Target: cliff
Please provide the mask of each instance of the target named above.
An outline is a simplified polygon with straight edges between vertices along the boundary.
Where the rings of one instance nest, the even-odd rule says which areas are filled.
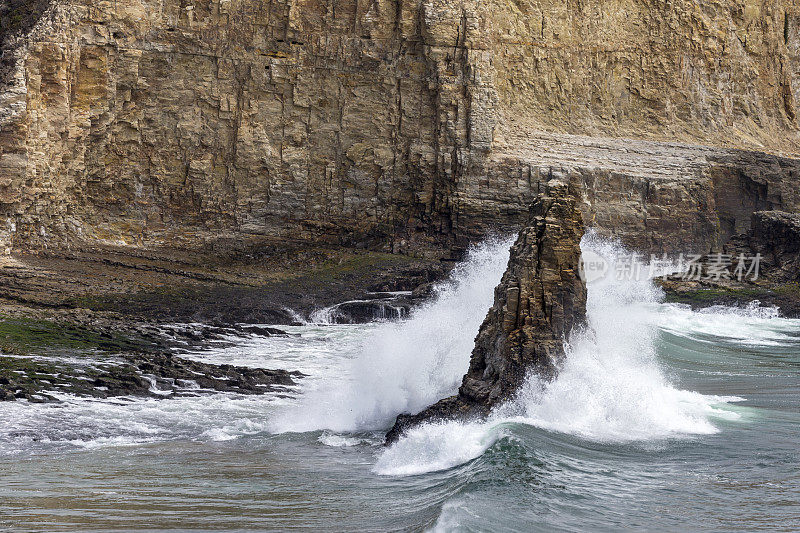
[[[749,233],[745,238],[748,242],[751,254],[759,254],[761,258],[761,275],[765,275],[773,281],[797,284],[800,280],[800,214],[775,211],[754,213],[752,227]]]
[[[679,273],[657,281],[665,291],[667,301],[688,304],[695,308],[700,308],[719,305],[745,308],[756,304],[764,309],[776,308],[781,316],[788,318],[800,318],[800,214],[774,210],[753,212],[750,230],[730,238],[720,253],[710,254],[700,260],[701,277]]]
[[[269,243],[341,245],[433,257],[444,246],[456,250],[489,232],[518,230],[543,183],[554,176],[583,181],[590,223],[647,252],[705,250],[749,229],[752,212],[767,209],[800,209],[797,103],[800,92],[800,9],[790,0],[675,0],[556,1],[552,0],[54,0],[50,3],[4,0],[2,79],[0,83],[0,251],[81,249],[103,245],[130,250],[223,248],[243,240],[257,248]]]
[[[461,418],[485,416],[495,406],[511,398],[529,375],[534,374],[546,379],[553,378],[564,355],[564,342],[573,328],[585,319],[587,290],[579,274],[581,257],[580,241],[584,233],[584,224],[580,207],[582,200],[577,187],[554,180],[547,184],[546,190],[532,205],[529,220],[512,247],[507,270],[495,292],[495,300],[477,336],[468,371],[456,396],[445,399],[418,414],[399,416],[395,425],[386,437],[390,444],[412,427],[427,420]]]

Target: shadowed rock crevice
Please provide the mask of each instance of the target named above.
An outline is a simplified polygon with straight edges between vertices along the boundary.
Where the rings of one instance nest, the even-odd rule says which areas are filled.
[[[21,42],[18,37],[26,35],[37,23],[51,4],[51,0],[0,0],[0,91],[7,83],[7,78],[16,65],[17,57],[14,52]]]
[[[387,437],[387,443],[393,442],[409,429],[427,420],[486,416],[493,407],[511,398],[531,371],[548,380],[554,377],[564,355],[564,341],[572,329],[585,319],[586,287],[579,274],[580,258],[580,241],[584,233],[584,225],[580,208],[580,195],[576,187],[559,181],[550,181],[546,190],[532,205],[527,226],[520,234],[512,249],[508,268],[495,292],[495,301],[479,331],[468,371],[456,396],[445,399],[416,415],[401,415]]]
[[[720,305],[746,308],[756,303],[765,308],[777,308],[782,316],[789,318],[800,317],[800,214],[776,210],[756,211],[752,214],[748,231],[734,236],[726,244],[721,253],[712,253],[703,257],[700,277],[679,273],[658,282],[665,291],[668,302],[689,304],[695,309]],[[721,269],[718,275],[708,269],[714,263]]]
[[[751,251],[761,255],[764,272],[772,281],[781,282],[800,282],[800,214],[777,211],[761,211],[754,214],[752,218],[752,228],[746,237]]]

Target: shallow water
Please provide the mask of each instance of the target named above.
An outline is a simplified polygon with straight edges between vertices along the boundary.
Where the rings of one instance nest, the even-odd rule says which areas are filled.
[[[435,530],[446,531],[617,531],[622,528],[665,531],[800,530],[800,321],[781,318],[773,310],[716,308],[701,312],[662,303],[651,282],[601,282],[590,287],[589,328],[570,340],[567,361],[556,382],[547,386],[532,380],[520,395],[483,424],[427,424],[387,450],[380,441],[396,413],[421,408],[454,391],[468,364],[472,343],[506,263],[508,241],[484,245],[456,274],[455,282],[440,289],[439,299],[402,322],[360,326],[314,325],[287,328],[301,337],[238,340],[237,345],[191,355],[210,362],[301,370],[311,376],[298,387],[296,396],[239,397],[223,394],[162,400],[124,399],[101,401],[65,397],[62,405],[14,403],[0,405],[0,525],[27,531],[233,529]],[[603,243],[588,242],[608,255],[616,252]]]

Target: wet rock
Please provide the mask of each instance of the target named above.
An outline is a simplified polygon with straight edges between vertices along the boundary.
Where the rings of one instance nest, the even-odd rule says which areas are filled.
[[[379,320],[390,320],[399,319],[407,316],[410,311],[411,306],[408,302],[392,300],[392,301],[375,300],[369,301],[347,302],[337,305],[332,315],[332,322],[343,324],[361,324],[373,322]]]
[[[577,187],[554,180],[532,206],[528,225],[520,234],[512,249],[508,268],[495,292],[495,301],[479,331],[468,371],[456,396],[444,400],[416,415],[401,415],[387,437],[389,444],[410,428],[427,420],[485,416],[495,406],[511,398],[531,371],[546,379],[554,376],[564,355],[563,343],[570,331],[585,319],[586,287],[579,275],[580,241],[585,230],[580,208],[581,198]]]
[[[422,300],[427,299],[433,296],[436,283],[425,283],[415,288],[412,292],[412,299],[417,300]]]
[[[67,393],[72,395],[102,398],[121,396],[158,397],[215,392],[227,392],[249,395],[281,391],[296,384],[303,374],[299,372],[248,368],[225,365],[216,365],[186,359],[169,354],[127,354],[111,359],[98,359],[82,365],[73,364],[65,360],[21,357],[7,358],[0,356],[0,401],[27,400],[32,402],[55,401],[52,393]]]
[[[420,285],[439,281],[445,279],[451,268],[452,264],[440,263],[428,263],[418,262],[417,264],[404,268],[386,268],[381,274],[381,280],[370,285],[369,290],[374,293],[395,293],[399,291],[412,291]]]
[[[117,396],[151,396],[160,397],[204,391],[224,391],[245,394],[258,394],[279,390],[294,384],[300,373],[277,370],[253,369],[203,363],[174,355],[177,350],[198,350],[229,341],[230,336],[255,335],[289,335],[277,328],[245,326],[241,329],[197,324],[160,325],[131,323],[78,313],[69,316],[61,314],[58,321],[33,315],[0,318],[0,400],[54,401],[53,393],[66,393],[82,396],[104,397]]]
[[[236,329],[244,333],[265,337],[289,337],[293,336],[287,332],[277,328],[262,326],[240,326]]]
[[[148,395],[169,392],[174,392],[184,389],[186,383],[196,383],[201,389],[248,394],[259,394],[272,391],[276,388],[296,385],[295,379],[303,377],[303,373],[280,370],[257,369],[225,365],[216,365],[185,359],[166,354],[134,356],[128,360],[138,373],[144,376],[150,376],[155,382],[157,392],[152,391],[153,383],[148,381]]]
[[[343,302],[324,309],[318,310],[311,314],[311,321],[316,323],[331,324],[362,324],[379,321],[403,319],[408,316],[416,302],[414,302],[410,292],[388,293],[379,292],[366,294],[362,299]]]

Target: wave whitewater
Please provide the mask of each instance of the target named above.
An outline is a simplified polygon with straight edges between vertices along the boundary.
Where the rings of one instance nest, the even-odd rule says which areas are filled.
[[[494,290],[506,268],[513,239],[494,239],[473,247],[469,252],[466,261],[456,267],[449,282],[437,286],[435,300],[413,312],[407,321],[381,324],[370,333],[359,351],[348,355],[345,377],[338,375],[305,392],[298,405],[287,409],[272,418],[269,425],[272,432],[304,432],[323,429],[344,432],[382,429],[392,424],[398,413],[419,411],[439,399],[455,392],[467,370],[475,336],[493,300]]]
[[[516,398],[496,410],[487,421],[478,423],[443,422],[426,424],[410,431],[407,436],[383,453],[374,468],[375,473],[387,475],[411,475],[454,467],[479,456],[500,439],[510,435],[509,428],[516,424],[524,424],[601,443],[646,442],[669,438],[682,438],[718,432],[714,419],[736,420],[740,416],[729,406],[742,398],[723,396],[712,396],[679,389],[672,385],[657,361],[656,350],[661,292],[650,279],[615,279],[616,266],[624,257],[631,257],[622,247],[589,234],[582,243],[582,250],[603,256],[610,264],[609,275],[590,284],[587,306],[588,325],[567,341],[565,363],[556,380],[546,384],[532,376]]]

